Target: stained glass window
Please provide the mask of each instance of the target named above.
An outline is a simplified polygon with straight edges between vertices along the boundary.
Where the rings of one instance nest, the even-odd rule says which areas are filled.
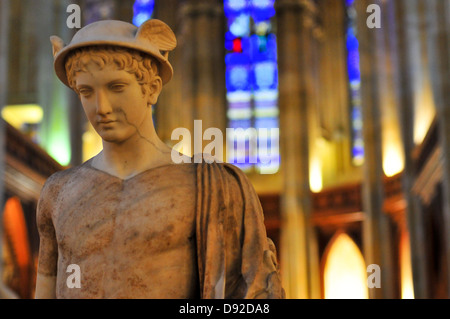
[[[275,15],[274,0],[224,0],[224,8],[227,21],[227,31],[225,35],[225,47],[227,51],[225,60],[226,64],[226,82],[228,109],[228,127],[234,129],[234,134],[227,134],[227,161],[236,165],[245,171],[255,169],[261,173],[267,174],[274,173],[278,171],[280,161],[278,139],[278,83],[277,46],[273,20]]]
[[[362,119],[361,98],[360,94],[361,80],[360,74],[359,47],[356,30],[356,11],[354,5],[355,0],[346,0],[346,6],[347,17],[346,36],[347,60],[347,65],[349,84],[350,110],[351,116],[352,138],[352,160],[354,165],[361,165],[364,161],[363,123]]]
[[[154,0],[137,0],[134,2],[133,9],[133,24],[139,27],[142,23],[151,18],[153,13],[154,7]]]

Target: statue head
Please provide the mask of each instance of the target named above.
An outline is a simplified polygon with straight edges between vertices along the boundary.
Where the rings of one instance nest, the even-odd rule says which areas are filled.
[[[143,123],[152,122],[147,120],[151,115],[151,105],[155,104],[164,84],[170,80],[173,74],[173,70],[168,60],[168,52],[174,48],[176,44],[175,36],[168,26],[159,20],[149,20],[138,28],[131,24],[120,21],[101,21],[88,25],[77,32],[69,45],[65,46],[60,38],[55,36],[51,37],[53,49],[55,71],[60,80],[78,93],[87,117],[102,139],[109,142],[122,142],[136,133]]]

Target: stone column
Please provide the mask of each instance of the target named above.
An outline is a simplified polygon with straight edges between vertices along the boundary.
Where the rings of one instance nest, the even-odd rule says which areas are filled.
[[[312,54],[313,46],[311,41],[314,7],[311,1],[291,0],[279,0],[276,2],[277,20],[279,79],[280,136],[281,158],[280,170],[284,180],[281,202],[282,233],[281,238],[281,261],[283,284],[288,298],[319,298],[318,279],[312,268],[314,263],[311,254],[315,239],[312,235],[312,227],[310,222],[311,206],[311,197],[309,181],[309,136],[308,119],[313,101],[313,90],[314,82],[312,66]]]
[[[433,95],[436,108],[436,117],[438,122],[439,136],[439,140],[442,151],[442,161],[443,165],[442,180],[443,201],[442,203],[444,223],[443,228],[446,255],[445,257],[447,268],[447,277],[450,276],[450,154],[450,68],[450,21],[448,18],[450,15],[450,5],[449,1],[431,0],[426,2],[427,47],[428,51],[430,67],[430,73]],[[450,280],[447,278],[447,296],[450,296]]]
[[[224,25],[223,2],[218,0],[187,0],[184,4],[181,12],[183,24],[183,29],[179,37],[180,45],[179,49],[182,55],[181,61],[182,73],[182,105],[177,106],[184,115],[188,112],[192,115],[186,117],[186,120],[202,120],[203,131],[210,127],[220,128],[224,134],[225,141],[226,115],[225,89],[224,40]],[[194,123],[185,123],[184,127],[191,128]],[[221,158],[222,154],[217,156]]]
[[[384,44],[385,29],[369,29],[366,23],[367,15],[366,10],[369,5],[374,3],[382,7],[381,1],[361,0],[355,2],[358,15],[357,27],[360,44],[361,91],[363,122],[363,136],[365,148],[365,156],[363,170],[363,208],[365,216],[363,227],[363,243],[366,265],[377,264],[381,271],[381,288],[368,289],[370,298],[394,298],[395,287],[393,287],[394,279],[393,275],[394,267],[392,257],[392,244],[390,220],[383,210],[384,194],[382,155],[381,114],[383,98],[383,83],[385,77]]]
[[[427,269],[425,240],[425,233],[423,221],[423,211],[418,197],[412,192],[415,176],[412,154],[415,147],[414,140],[414,100],[415,90],[414,79],[418,76],[417,69],[421,62],[419,35],[419,27],[418,4],[416,0],[390,1],[391,8],[394,13],[390,20],[392,31],[391,35],[394,49],[393,60],[393,65],[397,66],[395,72],[396,96],[401,128],[405,158],[403,176],[403,191],[407,205],[405,212],[409,231],[411,254],[411,261],[413,277],[415,298],[428,298]]]
[[[172,29],[176,36],[177,40],[177,48],[169,53],[169,60],[174,70],[174,75],[170,82],[164,86],[161,94],[158,100],[155,111],[155,128],[160,139],[169,145],[173,146],[177,141],[171,141],[171,133],[175,128],[184,126],[180,122],[183,117],[187,122],[189,117],[182,113],[186,111],[182,104],[180,88],[182,87],[181,77],[182,67],[180,60],[182,49],[183,38],[180,32],[182,24],[180,20],[181,15],[179,1],[175,0],[167,0],[155,3],[155,10],[153,14],[154,18],[162,20]]]

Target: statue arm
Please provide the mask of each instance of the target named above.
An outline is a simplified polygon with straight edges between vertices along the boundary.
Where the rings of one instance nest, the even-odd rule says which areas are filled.
[[[52,182],[52,177],[46,183],[41,193],[37,209],[37,225],[40,238],[39,256],[36,285],[35,299],[51,299],[56,297],[56,277],[57,271],[58,249],[54,227],[52,219],[52,204],[56,199],[54,191],[55,187]]]
[[[38,273],[37,276],[36,281],[36,285],[35,298],[38,299],[56,299],[56,276],[49,276]]]
[[[267,238],[263,213],[258,196],[244,173],[231,164],[201,164],[198,177],[199,189],[197,203],[197,251],[201,293],[201,298],[211,299],[258,298],[284,298],[285,296],[281,283],[275,248],[271,240]]]
[[[271,239],[267,237],[264,221],[263,211],[258,197],[252,185],[244,173],[232,165],[224,164],[228,173],[226,193],[228,193],[228,215],[224,220],[235,220],[228,229],[225,240],[234,244],[228,246],[226,259],[229,263],[227,277],[231,278],[226,293],[226,298],[271,299],[285,298],[285,292],[281,285],[281,281],[275,246]],[[240,271],[235,274],[233,264],[240,267]],[[239,246],[238,255],[236,250],[233,246]]]

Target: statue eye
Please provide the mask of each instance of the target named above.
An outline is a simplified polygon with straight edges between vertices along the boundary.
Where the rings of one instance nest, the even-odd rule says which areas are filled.
[[[79,89],[78,92],[81,95],[85,96],[85,97],[91,94],[92,92],[92,90],[91,89],[86,87],[83,87]]]
[[[110,86],[110,89],[115,92],[122,92],[125,88],[125,84],[114,84]]]

